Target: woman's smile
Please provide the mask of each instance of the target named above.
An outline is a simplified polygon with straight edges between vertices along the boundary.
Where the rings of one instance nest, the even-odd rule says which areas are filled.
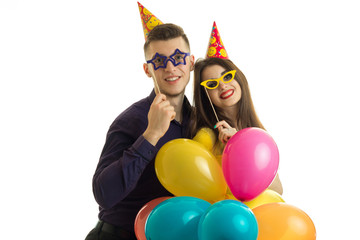
[[[228,99],[229,98],[234,94],[234,90],[232,89],[230,89],[226,91],[221,94],[220,97],[222,99]]]

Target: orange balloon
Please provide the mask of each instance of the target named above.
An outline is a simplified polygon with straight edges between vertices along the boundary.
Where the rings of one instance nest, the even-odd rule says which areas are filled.
[[[145,231],[145,225],[148,217],[151,212],[157,205],[166,200],[173,197],[161,197],[154,199],[145,204],[139,211],[135,219],[134,226],[135,234],[138,240],[146,240]]]
[[[284,203],[269,203],[257,207],[252,210],[257,220],[258,224],[258,240],[316,240],[316,230],[313,222],[307,214],[303,211],[291,205]]]

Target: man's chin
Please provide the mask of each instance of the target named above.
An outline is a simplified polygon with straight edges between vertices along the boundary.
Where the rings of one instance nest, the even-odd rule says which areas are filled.
[[[161,91],[161,93],[166,95],[166,96],[174,98],[175,97],[183,96],[185,92],[185,89],[181,91],[169,90],[171,91],[167,90]]]

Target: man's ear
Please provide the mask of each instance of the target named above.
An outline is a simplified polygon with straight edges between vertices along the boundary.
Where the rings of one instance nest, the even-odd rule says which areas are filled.
[[[150,70],[148,64],[146,63],[144,63],[143,66],[144,71],[147,76],[150,77],[151,77],[151,75],[149,71]]]
[[[191,66],[190,71],[193,71],[194,69],[195,59],[194,55],[192,55],[190,56],[190,60]]]

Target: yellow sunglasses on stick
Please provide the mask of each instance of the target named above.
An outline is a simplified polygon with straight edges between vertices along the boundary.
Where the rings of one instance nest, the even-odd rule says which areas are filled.
[[[200,84],[208,89],[214,89],[218,87],[219,85],[220,80],[224,83],[228,83],[232,81],[233,80],[235,76],[236,70],[231,70],[222,75],[221,77],[216,79],[212,79],[206,80],[200,83]]]
[[[214,113],[218,123],[219,121],[218,117],[217,115],[210,97],[208,93],[207,89],[214,89],[218,87],[219,85],[220,80],[224,83],[228,83],[232,81],[233,80],[235,76],[236,70],[232,70],[225,73],[219,78],[206,80],[200,83],[201,85],[205,87],[205,91],[209,100]]]

